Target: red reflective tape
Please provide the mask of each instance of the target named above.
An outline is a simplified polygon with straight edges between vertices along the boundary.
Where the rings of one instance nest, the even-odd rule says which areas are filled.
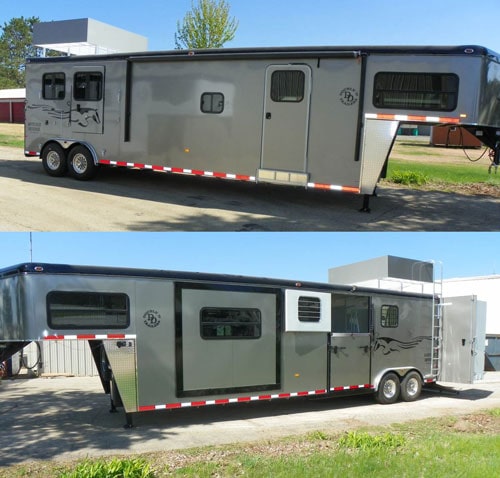
[[[323,389],[319,390],[315,390],[315,394],[325,394],[327,392],[326,389]]]
[[[219,172],[213,172],[213,176],[216,177],[221,178],[225,178],[227,177],[227,173]]]
[[[126,167],[128,166],[128,163],[124,161],[117,161],[116,164],[117,166]]]
[[[181,403],[169,403],[171,404],[166,404],[165,408],[168,409],[175,409],[183,407]]]
[[[271,395],[261,395],[257,398],[259,398],[259,400],[271,400]]]
[[[226,404],[230,403],[229,399],[216,399],[215,402],[216,405],[222,404]]]
[[[99,162],[100,164],[109,165],[111,164],[111,161],[109,160],[104,159],[100,159]]]
[[[303,392],[297,392],[297,396],[308,396],[309,394],[309,392],[305,391],[301,391]]]
[[[199,170],[191,170],[192,174],[196,175],[200,175],[201,176],[205,175],[205,171]]]
[[[140,411],[153,411],[157,408],[155,407],[157,406],[151,405],[147,406],[139,406],[138,409]]]
[[[291,394],[289,393],[280,393],[279,395],[278,393],[278,398],[290,398],[291,396]]]
[[[250,176],[246,175],[236,175],[236,179],[245,181],[249,181],[251,180]]]
[[[95,334],[78,334],[77,337],[77,339],[95,339]]]
[[[171,170],[172,173],[183,173],[186,171],[182,168],[176,167],[172,167]]]
[[[239,402],[247,402],[251,401],[251,397],[238,397],[237,400]]]
[[[125,334],[107,334],[107,338],[110,339],[123,339],[125,338]]]
[[[134,168],[144,169],[146,166],[145,164],[141,163],[134,163]]]
[[[46,340],[63,340],[65,336],[63,335],[49,335],[43,338]]]
[[[153,170],[160,171],[164,171],[164,167],[155,165],[153,165],[152,168]]]
[[[199,407],[202,406],[206,406],[206,401],[197,401],[195,402],[191,402],[191,406]]]
[[[342,186],[342,191],[346,192],[359,193],[360,193],[360,188],[356,187],[346,186]]]

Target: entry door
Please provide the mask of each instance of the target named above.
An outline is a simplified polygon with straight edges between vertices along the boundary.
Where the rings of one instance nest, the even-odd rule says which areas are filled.
[[[104,93],[105,68],[102,66],[74,67],[72,81],[72,100],[70,116],[72,128],[72,132],[79,133],[102,134],[103,130]]]
[[[365,385],[370,383],[371,351],[371,335],[369,331],[370,315],[370,297],[334,294],[332,300],[332,333],[330,337],[330,378],[330,388]]]
[[[311,69],[306,65],[272,65],[266,69],[266,89],[263,126],[263,137],[261,165],[264,169],[305,172],[307,165],[308,132],[311,86]]]
[[[448,382],[465,383],[471,383],[475,380],[482,378],[484,367],[485,331],[486,319],[486,302],[478,301],[475,296],[465,296],[461,297],[446,298],[446,304],[443,311],[443,331],[442,348],[443,352],[442,365],[440,380]]]

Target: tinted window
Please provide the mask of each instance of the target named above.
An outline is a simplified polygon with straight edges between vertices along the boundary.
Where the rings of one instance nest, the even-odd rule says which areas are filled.
[[[200,312],[200,323],[201,337],[204,339],[258,339],[261,335],[261,313],[258,309],[238,308],[203,308]]]
[[[457,75],[453,74],[425,73],[382,72],[375,75],[373,105],[379,108],[408,109],[415,110],[448,111],[453,111],[457,107],[459,79]]]
[[[284,70],[282,71],[276,71],[272,73],[271,82],[271,99],[275,102],[300,102],[304,99],[305,77],[304,72],[297,70]]]
[[[219,114],[223,112],[224,108],[224,95],[221,93],[203,93],[201,99],[201,111],[204,113]]]
[[[393,328],[398,327],[399,321],[399,310],[397,306],[391,305],[383,305],[381,308],[381,326],[384,327]]]
[[[332,331],[335,333],[369,333],[369,297],[335,294],[332,296]]]
[[[103,77],[101,72],[77,72],[74,77],[74,99],[82,101],[98,101],[102,99],[102,95]]]
[[[64,73],[49,73],[43,75],[43,90],[42,95],[44,99],[65,99],[65,77]]]
[[[48,320],[50,328],[59,329],[110,328],[126,328],[129,324],[129,301],[127,295],[119,293],[80,292],[52,291],[47,296]]]

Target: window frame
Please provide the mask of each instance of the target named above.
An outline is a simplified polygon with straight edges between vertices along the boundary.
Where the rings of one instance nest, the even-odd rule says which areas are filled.
[[[375,74],[374,78],[372,103],[375,108],[386,109],[413,110],[451,112],[457,108],[460,85],[460,80],[458,75],[454,73],[426,72],[380,71]],[[446,88],[436,89],[432,84],[438,80],[442,83],[451,84]],[[395,88],[391,85],[398,82],[401,84],[406,83],[406,87]],[[423,82],[430,83],[430,86],[420,87]],[[411,83],[417,84],[412,88]],[[382,75],[388,76],[382,79]],[[433,100],[437,104],[433,106]]]
[[[42,74],[42,98],[48,100],[64,100],[66,96],[66,76],[64,72],[50,72]],[[56,88],[57,84],[55,82],[56,76],[62,76],[62,83],[63,89],[62,87],[63,96],[59,98],[59,93]],[[57,95],[53,94],[50,96],[46,95],[46,80],[48,77],[52,77],[51,79],[50,90],[54,93],[58,93]]]
[[[280,69],[272,72],[270,84],[270,97],[273,102],[278,103],[301,103],[305,97],[306,79],[306,75],[304,71],[299,69]],[[288,76],[292,74],[298,74],[300,77],[297,90],[302,94],[298,95],[294,93],[289,83],[290,79],[288,78],[285,79],[285,86],[282,92],[282,86],[280,81],[278,79],[278,86],[275,82],[275,78],[279,75]],[[286,91],[290,87],[290,92]],[[284,94],[286,93],[293,93],[291,94]]]
[[[204,340],[256,340],[262,337],[262,313],[259,308],[239,307],[218,307],[210,306],[201,308],[199,313],[200,327],[200,337]],[[206,311],[222,311],[227,313],[232,312],[251,312],[252,314],[256,314],[256,321],[243,321],[239,323],[234,320],[230,323],[219,318],[219,324],[216,320],[205,323],[203,322],[208,318],[203,316]],[[257,327],[258,331],[258,335],[233,335],[233,326],[238,327],[244,327],[245,325],[253,328]],[[225,331],[223,335],[206,335],[203,328],[212,326],[215,329],[219,327],[231,327],[231,334],[226,335]]]
[[[382,304],[381,307],[380,325],[384,328],[395,328],[399,327],[399,306],[392,304]],[[395,318],[393,317],[387,317],[387,313],[392,310],[396,310],[396,314]],[[387,311],[384,315],[384,307]]]
[[[200,105],[200,109],[202,113],[207,114],[221,114],[224,112],[225,104],[225,95],[221,92],[205,92],[201,94]],[[206,102],[205,97],[211,98],[209,102],[210,106],[208,109],[204,108]],[[216,96],[220,96],[219,102],[216,109],[214,106],[214,102],[216,102]]]
[[[88,71],[84,70],[75,72],[73,78],[73,99],[76,101],[96,101],[94,102],[102,101],[103,97],[104,81],[104,76],[102,71]],[[78,77],[85,76],[85,82],[87,85],[91,83],[90,79],[92,75],[97,75],[99,78],[99,87],[97,96],[92,95],[91,97],[88,93],[89,89],[90,88],[86,88],[87,92],[84,97],[80,96],[77,96],[77,92],[83,88],[77,88]]]
[[[130,300],[127,294],[120,292],[73,291],[52,290],[46,295],[47,321],[50,328],[55,329],[67,330],[100,329],[127,329],[130,325]],[[94,317],[92,322],[83,323],[76,323],[64,322],[59,318],[54,317],[54,307],[60,305],[60,310],[63,311],[65,306],[69,311],[72,306],[74,312],[80,311],[84,316],[84,311],[89,312],[92,307],[95,309],[96,313],[101,313],[103,318],[107,315],[115,317],[121,313],[125,319],[125,323],[121,324],[108,322],[96,323],[96,320],[102,320]],[[98,305],[92,305],[84,304],[83,301],[79,304],[76,300],[74,304],[67,303],[59,304],[55,303],[51,303],[51,298],[57,295],[62,296],[75,296],[80,295],[82,296],[100,298],[100,302],[114,296],[119,298],[124,301],[125,308],[113,308],[113,304],[104,304],[100,310]]]

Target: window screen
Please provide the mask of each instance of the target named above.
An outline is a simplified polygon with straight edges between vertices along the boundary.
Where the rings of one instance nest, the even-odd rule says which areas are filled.
[[[204,113],[215,114],[219,114],[223,112],[224,108],[224,95],[221,93],[203,93],[201,97],[201,111]]]
[[[74,76],[74,99],[82,101],[98,101],[102,99],[103,76],[101,72],[77,72]]]
[[[65,73],[49,73],[43,75],[43,90],[42,95],[44,99],[65,99]]]
[[[256,339],[261,337],[261,313],[259,309],[239,308],[203,308],[200,312],[200,321],[201,337],[204,339]]]
[[[304,99],[305,79],[305,75],[303,71],[297,70],[280,70],[272,73],[271,80],[271,99],[275,102],[300,102]]]
[[[129,302],[127,294],[117,293],[81,292],[52,291],[47,296],[48,320],[50,328],[58,329],[112,328],[113,329],[126,328],[129,324]]]
[[[397,306],[391,305],[382,305],[381,310],[381,326],[383,327],[394,328],[398,327],[399,321],[399,310]]]
[[[381,72],[375,75],[373,105],[379,108],[386,108],[439,111],[452,111],[457,107],[459,80],[456,74],[437,73],[414,73],[392,72]]]

